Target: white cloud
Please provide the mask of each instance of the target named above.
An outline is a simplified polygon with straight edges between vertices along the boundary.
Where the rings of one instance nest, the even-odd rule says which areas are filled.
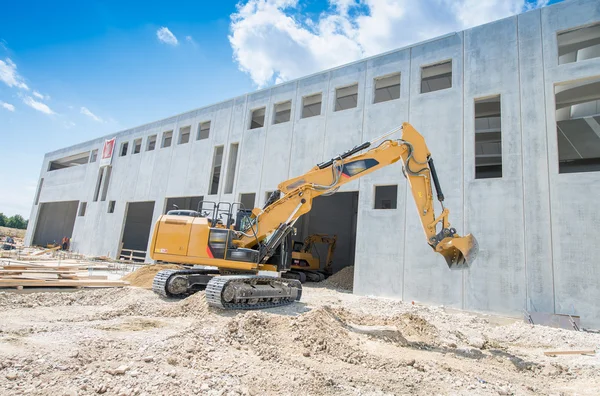
[[[4,102],[0,101],[0,105],[5,109],[9,111],[14,112],[15,110],[15,106],[11,104]]]
[[[479,0],[330,0],[328,10],[313,18],[303,14],[298,0],[247,0],[238,5],[237,12],[231,15],[229,40],[240,70],[246,72],[259,87],[295,78],[397,48],[513,15],[522,11],[545,5],[547,0]]]
[[[158,29],[156,33],[159,40],[160,41],[170,45],[177,45],[178,41],[174,34],[166,27],[160,27],[162,28]]]
[[[77,125],[73,122],[69,120],[66,121],[65,120],[63,124],[66,129],[69,129]]]
[[[94,114],[88,109],[85,107],[81,107],[80,112],[80,113],[85,115],[91,118],[95,121],[103,123],[102,122],[104,121],[102,119]]]
[[[9,57],[4,61],[0,60],[0,80],[6,84],[10,87],[15,87],[26,90],[29,90],[29,88],[25,83],[22,78],[17,71],[17,66]]]
[[[34,90],[32,94],[36,97],[42,100],[46,99],[47,100],[51,98],[47,95],[46,96],[42,94],[37,91]]]
[[[56,113],[50,109],[47,105],[41,102],[37,101],[31,97],[27,96],[23,98],[23,103],[33,108],[34,109],[46,114],[47,114],[51,115]]]

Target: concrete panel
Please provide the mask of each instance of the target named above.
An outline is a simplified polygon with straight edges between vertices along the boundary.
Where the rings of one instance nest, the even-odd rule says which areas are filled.
[[[466,276],[464,309],[493,311],[518,315],[526,306],[526,289],[523,221],[523,185],[522,176],[519,74],[519,56],[517,40],[517,18],[511,18],[465,31],[465,69],[464,98],[464,143],[465,227],[479,239],[480,255]],[[500,94],[501,108],[502,169],[502,178],[475,179],[475,139],[474,100]]]
[[[271,116],[269,120],[270,125],[267,134],[265,143],[260,194],[261,198],[265,191],[274,191],[281,182],[285,181],[288,177],[294,129],[296,119],[295,115],[298,104],[296,97],[297,83],[293,83],[274,88],[271,92]],[[286,101],[291,100],[291,108],[290,121],[283,123],[273,124],[273,105]]]
[[[401,164],[397,163],[361,178],[359,200],[354,293],[400,298],[403,293],[403,284],[404,262],[403,252],[405,232],[405,212],[407,183],[402,173]],[[366,141],[381,135],[408,120],[408,107],[410,92],[410,50],[405,50],[373,59],[368,61],[366,73],[365,108],[362,140]],[[397,72],[401,73],[400,97],[395,100],[373,104],[373,78]],[[375,185],[398,184],[397,208],[389,210],[374,210]],[[396,139],[401,136],[401,131],[388,138]],[[372,269],[375,262],[378,270]]]
[[[329,79],[329,73],[323,73],[298,81],[298,87],[295,102],[299,104],[296,108],[294,131],[292,144],[294,148],[291,154],[289,177],[296,177],[308,171],[323,159],[324,138],[326,125]],[[307,118],[301,118],[302,110],[302,101],[303,97],[312,95],[318,93],[322,93],[322,106],[320,115]]]
[[[234,188],[234,201],[239,201],[239,194],[246,193],[257,193],[261,182],[266,139],[270,125],[269,121],[272,116],[272,104],[270,98],[270,90],[267,90],[248,96],[246,108],[246,121],[238,154],[238,158],[240,165],[238,169],[238,176]],[[250,129],[251,115],[253,111],[265,107],[264,126],[259,128]],[[221,187],[223,187],[224,179]]]
[[[600,298],[600,290],[595,286],[600,282],[600,278],[595,261],[600,254],[600,246],[583,242],[592,240],[595,236],[594,226],[597,211],[593,200],[587,200],[583,197],[594,197],[600,195],[600,174],[596,172],[558,174],[558,157],[554,89],[559,84],[579,81],[600,76],[600,59],[590,59],[580,62],[558,65],[556,39],[556,32],[565,29],[600,21],[600,4],[595,1],[581,0],[558,4],[554,7],[543,9],[541,15],[543,42],[545,89],[547,124],[546,125],[550,187],[551,220],[553,241],[552,247],[555,288],[555,313],[573,313],[581,315],[582,327],[600,326],[600,308],[596,303]]]
[[[522,146],[524,221],[526,277],[527,283],[527,309],[531,311],[554,312],[554,283],[552,263],[552,236],[550,224],[550,213],[548,163],[546,137],[546,122],[544,88],[543,63],[541,21],[539,11],[527,13],[518,17],[520,95],[527,100],[521,100],[521,124]]]
[[[439,177],[446,198],[445,204],[450,210],[450,221],[462,234],[463,228],[463,183],[462,179],[463,153],[463,33],[458,33],[444,38],[413,47],[411,54],[409,120],[424,137],[436,163]],[[425,238],[414,201],[407,188],[407,195],[404,252],[404,290],[403,299],[442,304],[454,307],[463,307],[463,273],[449,271],[442,256],[433,253]],[[420,68],[424,66],[444,61],[452,58],[452,88],[421,94]],[[435,209],[438,215],[441,210],[438,204]]]

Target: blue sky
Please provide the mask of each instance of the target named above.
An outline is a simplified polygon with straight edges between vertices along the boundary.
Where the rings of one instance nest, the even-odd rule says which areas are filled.
[[[266,86],[452,31],[459,30],[517,13],[529,8],[543,5],[543,1],[491,0],[484,7],[479,0],[422,0],[417,3],[411,0],[365,0],[360,6],[352,0],[245,0],[238,5],[236,1],[181,1],[174,3],[150,1],[142,2],[91,1],[33,2],[24,0],[4,3],[0,15],[0,173],[0,211],[8,215],[20,214],[28,218],[44,153],[73,144],[233,97]],[[161,41],[157,33],[162,28],[169,29]]]

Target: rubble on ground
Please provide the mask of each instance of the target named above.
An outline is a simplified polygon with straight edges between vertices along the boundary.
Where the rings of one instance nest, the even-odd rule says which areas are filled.
[[[545,356],[543,351],[596,349],[600,343],[600,334],[573,331],[526,324],[522,320],[449,311],[440,306],[421,306],[388,299],[362,297],[318,286],[305,285],[302,301],[283,307],[253,311],[223,311],[207,306],[204,291],[183,299],[165,299],[144,288],[107,289],[23,294],[0,292],[0,387],[6,394],[149,395],[223,395],[302,394],[340,395],[447,394],[482,395],[593,394],[600,386],[599,357],[582,355]]]
[[[353,290],[354,276],[354,266],[348,266],[335,273],[328,278],[323,282],[323,285],[332,287],[339,290],[351,291]]]
[[[144,265],[132,272],[126,275],[121,279],[124,281],[129,282],[130,286],[139,287],[144,288],[151,289],[154,277],[159,271],[169,269],[179,269],[184,268],[183,266],[171,264],[152,264],[148,265]]]

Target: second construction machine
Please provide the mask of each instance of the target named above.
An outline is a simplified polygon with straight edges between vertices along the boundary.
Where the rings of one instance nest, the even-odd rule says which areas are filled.
[[[150,248],[151,259],[158,261],[195,265],[189,270],[162,270],[154,277],[153,290],[164,297],[184,297],[205,288],[208,305],[225,309],[257,309],[286,305],[301,299],[302,285],[297,279],[287,279],[283,274],[292,269],[292,232],[297,219],[311,210],[313,198],[333,194],[343,185],[391,164],[401,161],[404,174],[407,178],[427,242],[433,250],[443,256],[451,270],[468,268],[478,253],[478,241],[470,234],[460,237],[448,221],[449,210],[443,207],[444,198],[430,153],[423,137],[407,122],[383,136],[362,144],[314,167],[304,174],[281,183],[262,208],[254,208],[249,214],[241,204],[224,202],[214,203],[212,213],[205,211],[188,211],[182,215],[162,215],[155,225]],[[432,182],[443,209],[439,216],[435,215],[433,202]],[[388,136],[402,129],[401,139],[392,139]]]
[[[333,254],[335,250],[337,241],[337,235],[311,234],[305,238],[303,242],[294,241],[292,249],[292,261],[291,270],[283,274],[283,277],[291,279],[297,279],[304,283],[305,281],[314,282],[321,282],[332,274],[332,266]],[[325,261],[324,268],[321,268],[321,262],[317,244],[323,244],[327,246],[327,255]]]

